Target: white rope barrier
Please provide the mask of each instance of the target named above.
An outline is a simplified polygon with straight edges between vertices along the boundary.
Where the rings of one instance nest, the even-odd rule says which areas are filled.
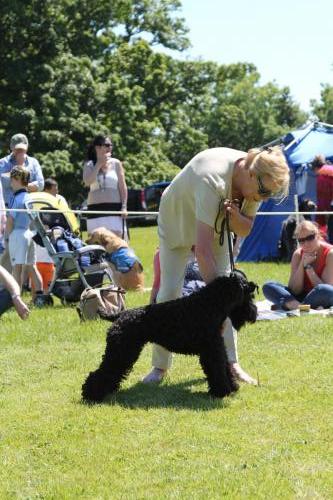
[[[54,213],[59,212],[64,214],[69,213],[88,215],[89,214],[99,214],[120,216],[123,214],[136,216],[149,215],[158,215],[158,212],[154,211],[101,211],[80,210],[76,210],[42,209],[15,209],[3,208],[0,212],[29,212],[33,212]],[[333,215],[333,211],[324,211],[306,212],[294,211],[290,212],[284,211],[279,212],[257,212],[255,216],[262,215],[287,215]]]

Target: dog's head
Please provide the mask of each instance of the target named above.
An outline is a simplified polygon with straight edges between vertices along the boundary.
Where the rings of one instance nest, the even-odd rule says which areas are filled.
[[[258,314],[257,307],[254,302],[254,294],[260,288],[253,281],[249,281],[244,273],[238,269],[235,269],[231,274],[229,278],[230,280],[237,281],[239,286],[239,302],[232,310],[230,314],[230,318],[234,328],[238,330],[247,323],[255,323]]]
[[[258,285],[248,280],[245,274],[239,270],[234,270],[227,279],[232,283],[232,287],[234,291],[234,306],[228,314],[235,329],[238,330],[246,323],[254,323],[257,318],[257,308],[254,302],[255,292],[258,291]]]
[[[94,230],[90,233],[88,239],[85,241],[89,244],[97,244],[102,246],[110,253],[117,250],[122,247],[128,247],[127,243],[121,238],[117,235],[104,227],[99,227]]]

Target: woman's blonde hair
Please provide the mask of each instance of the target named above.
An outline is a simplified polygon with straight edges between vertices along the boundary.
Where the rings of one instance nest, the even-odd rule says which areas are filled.
[[[307,220],[303,220],[296,226],[294,234],[297,239],[299,235],[302,230],[306,230],[316,234],[317,235],[321,236],[318,224],[314,222]]]
[[[289,167],[281,148],[282,147],[276,146],[263,149],[253,148],[248,151],[246,159],[245,165],[250,171],[254,171],[256,175],[261,177],[266,176],[270,177],[277,186],[277,194],[273,197],[283,198],[288,195],[290,178]]]

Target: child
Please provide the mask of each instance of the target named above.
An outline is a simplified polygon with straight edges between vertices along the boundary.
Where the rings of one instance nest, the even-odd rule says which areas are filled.
[[[38,303],[38,295],[43,295],[43,286],[41,277],[36,266],[35,246],[32,237],[33,235],[29,228],[30,221],[27,213],[14,211],[10,210],[7,218],[6,231],[9,235],[9,253],[11,262],[13,269],[13,275],[22,290],[25,277],[30,273],[36,292],[36,298],[35,305],[43,305]],[[10,181],[11,187],[14,193],[9,203],[9,209],[25,209],[25,203],[28,195],[27,188],[29,180],[29,173],[24,167],[14,167],[10,173]]]

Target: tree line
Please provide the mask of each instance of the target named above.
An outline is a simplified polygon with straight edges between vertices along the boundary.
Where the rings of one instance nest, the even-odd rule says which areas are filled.
[[[85,192],[80,178],[87,145],[96,133],[110,132],[114,143],[114,155],[124,162],[127,182],[130,187],[143,187],[157,180],[169,180],[195,154],[206,147],[224,146],[245,149],[271,141],[291,128],[301,125],[307,117],[294,100],[288,87],[280,87],[274,82],[261,84],[259,70],[250,62],[221,65],[210,61],[178,59],[177,55],[189,47],[186,22],[179,14],[181,0],[30,0],[14,0],[0,3],[0,148],[3,155],[7,153],[10,136],[17,132],[25,132],[31,142],[30,153],[39,158],[45,176],[56,177],[64,194],[73,202],[79,202]],[[312,103],[313,111],[324,121],[332,121],[333,87],[322,88],[322,101]],[[161,48],[173,49],[175,56],[167,55]]]

